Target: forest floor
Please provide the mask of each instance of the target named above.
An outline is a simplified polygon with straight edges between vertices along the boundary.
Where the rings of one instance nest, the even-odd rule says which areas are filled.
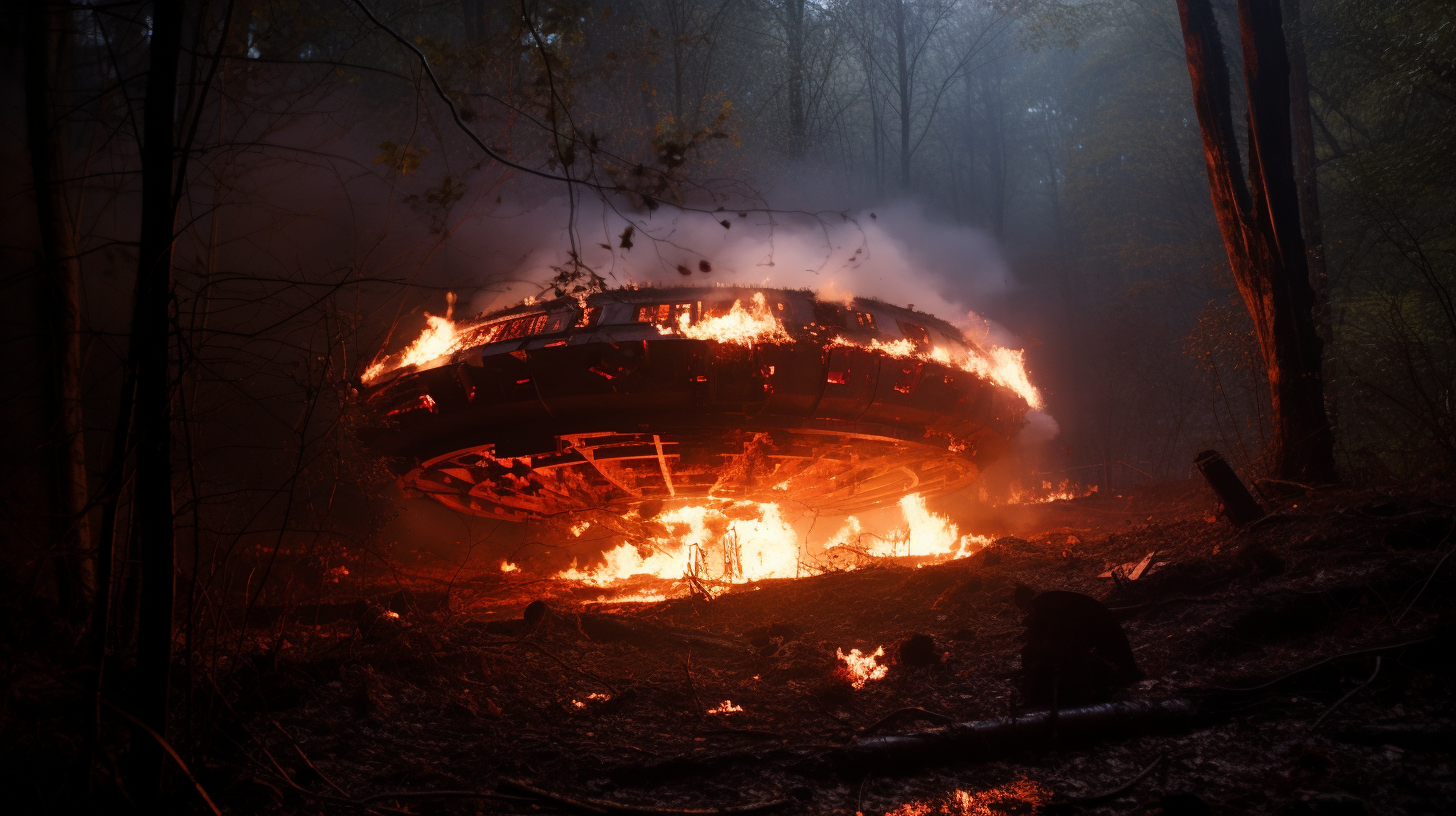
[[[219,682],[230,711],[220,730],[225,744],[197,774],[227,812],[335,813],[384,812],[459,814],[499,812],[699,813],[768,806],[781,813],[958,814],[1045,812],[1069,805],[1086,813],[1434,814],[1455,812],[1456,570],[1456,497],[1447,490],[1324,490],[1288,498],[1267,520],[1241,531],[1214,515],[1204,487],[1180,483],[1050,505],[1003,523],[1019,531],[966,559],[918,568],[890,563],[850,571],[742,585],[711,600],[688,598],[641,604],[591,604],[592,594],[539,583],[507,592],[500,576],[459,582],[479,595],[470,612],[422,612],[430,585],[384,599],[400,611],[311,626],[336,628],[328,647],[285,648],[271,660],[241,664]],[[1004,751],[994,761],[966,761],[948,750],[933,763],[897,768],[846,764],[842,748],[857,738],[1014,714],[1022,613],[1010,600],[1017,583],[1088,593],[1117,611],[1147,679],[1121,693],[1120,699],[1189,699],[1204,712],[1182,729],[1084,744]],[[887,676],[853,689],[836,652],[886,648]],[[930,635],[943,663],[921,667],[895,664],[895,643],[912,634]],[[552,609],[534,626],[508,623],[532,598],[546,598]],[[1111,799],[1074,802],[1121,786],[1155,763],[1152,771]],[[1111,568],[1147,561],[1138,579],[1105,577]]]

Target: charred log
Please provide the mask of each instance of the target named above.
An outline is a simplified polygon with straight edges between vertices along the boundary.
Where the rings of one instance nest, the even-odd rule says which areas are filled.
[[[1195,464],[1219,499],[1229,520],[1236,526],[1242,527],[1264,517],[1264,511],[1223,457],[1214,450],[1205,450],[1196,457]]]

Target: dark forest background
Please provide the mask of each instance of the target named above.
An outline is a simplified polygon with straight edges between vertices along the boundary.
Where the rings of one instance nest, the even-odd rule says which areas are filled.
[[[1234,287],[1212,205],[1174,0],[982,2],[978,0],[428,0],[31,3],[0,21],[3,278],[0,507],[5,606],[56,610],[47,630],[23,635],[127,662],[144,626],[138,439],[150,413],[130,396],[147,376],[133,322],[145,241],[144,160],[149,122],[170,126],[175,237],[166,300],[166,378],[179,652],[194,676],[240,652],[258,606],[384,569],[403,539],[524,541],[528,532],[437,515],[400,502],[383,467],[353,440],[348,406],[361,372],[384,350],[399,349],[455,291],[466,305],[623,278],[592,254],[604,211],[650,225],[717,224],[719,208],[747,212],[764,236],[896,207],[939,229],[992,237],[997,258],[966,258],[966,272],[913,270],[917,286],[974,309],[1020,346],[1061,434],[1023,463],[1025,481],[1067,479],[1108,489],[1188,475],[1195,451],[1217,447],[1247,476],[1264,475],[1270,394],[1247,312]],[[1444,0],[1285,0],[1285,39],[1302,82],[1292,106],[1305,230],[1325,352],[1326,397],[1343,478],[1367,483],[1450,477],[1456,460],[1456,18]],[[177,78],[170,122],[149,108],[163,7],[176,10]],[[630,250],[667,268],[712,252],[663,227]],[[107,626],[87,630],[99,551],[115,543]],[[1219,21],[1233,32],[1234,3],[1214,2]],[[184,730],[207,720],[205,703],[187,711]],[[1225,36],[1229,64],[1238,65],[1238,36]],[[1004,286],[983,285],[1004,260]],[[737,279],[774,279],[760,268]]]

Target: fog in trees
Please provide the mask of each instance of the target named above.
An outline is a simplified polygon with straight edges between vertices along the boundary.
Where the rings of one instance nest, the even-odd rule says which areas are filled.
[[[1300,370],[1323,381],[1305,412],[1328,416],[1334,469],[1286,466],[1270,362],[1220,206],[1264,201],[1275,162],[1252,163],[1268,133],[1244,121],[1268,96],[1244,80],[1248,3],[1126,0],[519,0],[220,0],[36,3],[4,23],[4,309],[4,569],[8,597],[56,610],[56,637],[73,639],[99,689],[112,660],[127,674],[127,708],[183,745],[223,716],[218,698],[196,681],[254,639],[277,650],[260,608],[406,560],[462,560],[531,543],[531,526],[460,517],[406,501],[383,464],[358,439],[351,409],[367,367],[418,337],[430,315],[462,316],[519,302],[626,285],[759,284],[871,296],[938,314],[976,337],[1020,350],[1045,403],[1019,447],[976,488],[943,500],[943,506],[990,506],[1013,490],[1046,482],[1110,492],[1188,475],[1196,452],[1216,447],[1247,477],[1338,476],[1355,482],[1449,477],[1456,468],[1456,57],[1450,8],[1438,0],[1285,0],[1272,29],[1293,71],[1284,116],[1287,220],[1258,234],[1310,290],[1297,304],[1322,348]],[[1227,74],[1204,98],[1193,93],[1191,28],[1180,7],[1222,32],[1200,69]],[[1221,133],[1242,191],[1219,204],[1210,127]],[[1198,99],[1228,104],[1220,125]],[[163,756],[138,759],[155,780]]]

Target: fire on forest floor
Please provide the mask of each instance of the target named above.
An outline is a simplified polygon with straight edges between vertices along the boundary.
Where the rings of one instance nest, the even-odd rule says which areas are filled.
[[[890,563],[851,571],[742,584],[711,601],[690,597],[652,603],[593,604],[599,593],[549,584],[515,585],[497,573],[499,605],[420,612],[440,586],[426,581],[394,595],[400,614],[336,623],[337,637],[314,638],[299,624],[271,669],[260,660],[241,666],[222,684],[236,714],[237,761],[208,769],[206,783],[237,811],[356,812],[342,797],[420,813],[532,812],[541,808],[634,812],[733,808],[780,801],[779,812],[894,814],[1035,812],[1053,799],[1115,789],[1162,754],[1164,762],[1124,794],[1085,813],[1152,813],[1163,794],[1195,793],[1220,813],[1436,813],[1456,797],[1450,755],[1413,743],[1353,738],[1361,726],[1451,727],[1452,666],[1425,653],[1386,652],[1372,681],[1373,654],[1348,656],[1249,696],[1245,708],[1189,734],[1137,737],[1082,748],[1018,754],[993,762],[944,764],[894,773],[848,771],[835,761],[839,748],[859,736],[1016,712],[1021,612],[1009,600],[1015,584],[1086,592],[1118,610],[1146,679],[1122,694],[1127,698],[1189,697],[1216,687],[1253,687],[1332,656],[1431,637],[1448,651],[1453,609],[1451,565],[1437,569],[1451,549],[1456,503],[1449,494],[1329,490],[1292,498],[1267,521],[1241,532],[1211,514],[1211,501],[1179,487],[1125,499],[1105,495],[1081,508],[1059,509],[966,559],[918,568]],[[896,644],[911,635],[929,635],[942,662],[925,667],[896,664]],[[576,805],[510,797],[508,778],[579,799]],[[505,791],[494,799],[380,797],[443,790]],[[534,627],[506,625],[538,596],[551,606]],[[615,631],[686,633],[653,639],[602,635]],[[860,660],[862,673],[852,677],[842,655]]]

